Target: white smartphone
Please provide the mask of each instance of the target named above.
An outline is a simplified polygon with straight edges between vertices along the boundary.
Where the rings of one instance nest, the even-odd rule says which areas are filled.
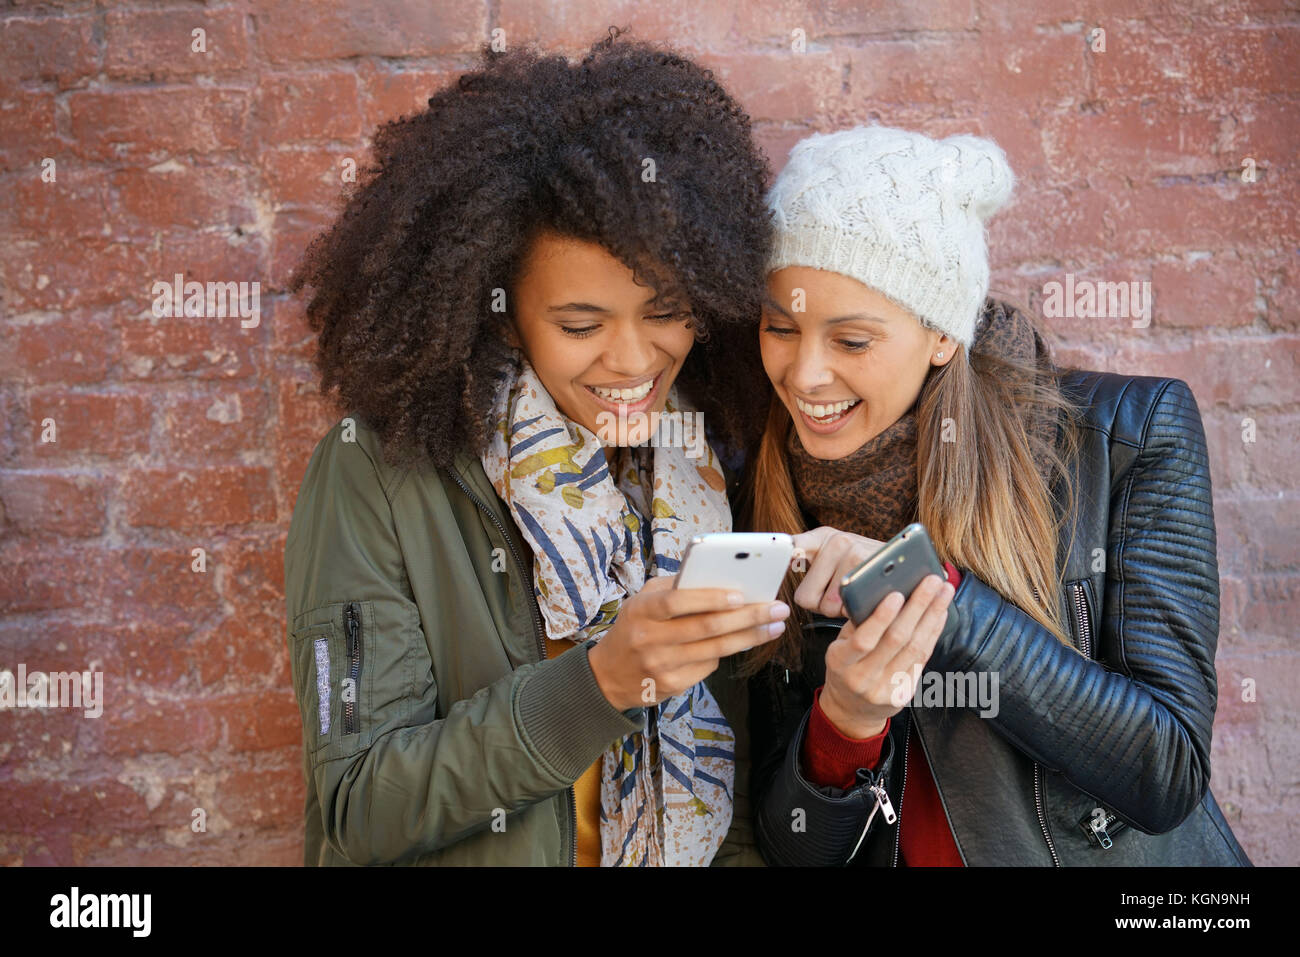
[[[792,536],[777,533],[713,533],[692,537],[680,566],[675,588],[717,588],[740,591],[746,604],[774,601],[796,550]]]

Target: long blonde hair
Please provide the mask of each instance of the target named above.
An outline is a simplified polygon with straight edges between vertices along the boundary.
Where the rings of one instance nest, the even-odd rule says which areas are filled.
[[[1078,411],[1060,392],[1058,375],[1044,374],[1035,363],[982,352],[969,352],[959,344],[950,362],[931,368],[916,403],[917,435],[918,520],[925,525],[941,558],[975,575],[1035,619],[1063,643],[1072,645],[1069,626],[1058,598],[1063,574],[1056,551],[1061,529],[1073,516],[1076,494],[1068,465],[1078,454]],[[784,404],[773,394],[759,448],[748,471],[739,502],[744,528],[797,534],[806,530],[785,452],[793,422]],[[802,629],[811,616],[793,603],[794,572],[787,577],[779,596],[793,609],[783,636],[748,653],[744,671],[751,675],[773,660],[791,669],[801,666]],[[1025,427],[1040,414],[1060,423],[1059,445]],[[1063,494],[1059,512],[1053,500],[1051,484],[1059,478]],[[1048,481],[1041,475],[1035,460],[1050,462]],[[1039,331],[1028,311],[1021,316]]]

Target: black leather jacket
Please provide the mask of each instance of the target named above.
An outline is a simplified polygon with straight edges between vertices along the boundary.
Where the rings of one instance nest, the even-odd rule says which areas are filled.
[[[893,718],[878,768],[859,770],[852,790],[816,786],[803,779],[799,759],[815,688],[824,682],[824,651],[842,622],[820,619],[810,626],[803,674],[768,668],[750,681],[755,837],[768,864],[898,865],[898,823],[906,812],[905,754],[928,761],[959,851],[966,865],[1250,865],[1209,790],[1211,732],[1218,695],[1214,659],[1219,623],[1219,587],[1209,468],[1201,419],[1192,392],[1182,380],[1068,370],[1061,388],[1083,410],[1082,447],[1076,465],[1075,542],[1067,556],[1068,528],[1062,536],[1065,600],[1073,611],[1072,649],[965,569],[953,601],[960,615],[935,647],[926,671],[998,674],[998,714],[981,718],[976,709],[908,706]],[[888,821],[872,786],[882,787],[898,820]]]

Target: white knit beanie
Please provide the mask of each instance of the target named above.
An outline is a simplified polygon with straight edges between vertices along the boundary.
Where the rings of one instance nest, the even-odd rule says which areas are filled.
[[[923,324],[947,334],[969,349],[988,289],[989,274],[984,223],[1009,199],[1015,181],[1002,149],[990,140],[963,134],[935,140],[915,132],[875,125],[807,137],[795,145],[767,197],[776,226],[776,243],[768,265],[769,272],[791,265],[834,271],[860,281],[915,314]]]

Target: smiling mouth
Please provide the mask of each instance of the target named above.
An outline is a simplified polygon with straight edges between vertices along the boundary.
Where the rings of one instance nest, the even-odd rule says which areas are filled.
[[[584,386],[598,406],[611,413],[628,414],[647,412],[658,400],[659,388],[666,369],[631,387],[611,388],[588,385]]]
[[[635,387],[611,389],[594,386],[585,386],[596,396],[608,402],[619,403],[635,403],[640,401],[652,392],[659,379],[659,374]]]
[[[861,399],[844,400],[832,403],[808,403],[795,395],[795,403],[800,412],[809,420],[817,425],[824,426],[834,425],[849,415],[861,403]]]

